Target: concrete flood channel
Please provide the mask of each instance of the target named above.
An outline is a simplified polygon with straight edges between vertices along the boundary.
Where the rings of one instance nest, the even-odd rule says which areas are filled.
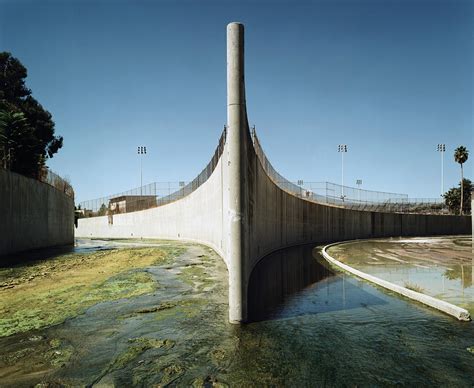
[[[363,272],[417,292],[422,293],[466,309],[474,317],[474,261],[472,239],[468,236],[455,236],[451,237],[413,238],[395,238],[343,243],[332,246],[327,249],[328,254],[343,263]]]
[[[239,326],[229,324],[227,306],[227,271],[223,262],[213,251],[204,246],[164,241],[111,241],[81,240],[72,252],[55,252],[17,266],[0,268],[0,386],[10,387],[113,386],[251,386],[432,385],[469,386],[474,383],[474,323],[461,322],[431,309],[396,296],[346,274],[333,271],[320,256],[320,247],[297,247],[278,252],[260,262],[251,277],[249,309],[253,322]],[[443,243],[465,247],[467,240],[446,239]],[[410,281],[423,288],[422,283],[410,275]],[[451,273],[445,281],[455,281],[458,277]],[[378,241],[370,249],[386,250],[387,246],[377,247]],[[453,262],[448,268],[456,271]]]

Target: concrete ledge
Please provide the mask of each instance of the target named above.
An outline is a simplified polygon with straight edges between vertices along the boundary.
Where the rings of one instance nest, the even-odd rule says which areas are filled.
[[[332,264],[359,277],[411,299],[436,309],[452,316],[461,321],[469,321],[471,320],[469,312],[465,309],[441,300],[406,288],[381,279],[358,270],[335,259],[328,254],[326,250],[330,247],[338,244],[350,242],[349,241],[345,241],[327,245],[322,250],[323,257]]]

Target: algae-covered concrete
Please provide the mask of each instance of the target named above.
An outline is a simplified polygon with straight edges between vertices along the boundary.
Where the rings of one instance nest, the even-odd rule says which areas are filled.
[[[66,194],[47,184],[6,170],[0,170],[0,256],[32,249],[63,245],[74,244],[74,200]]]

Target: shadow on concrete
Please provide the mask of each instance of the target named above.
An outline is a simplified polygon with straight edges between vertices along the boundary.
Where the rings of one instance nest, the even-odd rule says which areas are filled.
[[[350,276],[334,272],[319,255],[313,244],[285,249],[269,255],[262,259],[254,269],[250,278],[248,292],[248,310],[249,322],[286,318],[303,315],[324,313],[361,308],[371,309],[372,306],[383,305],[388,302],[363,289],[364,284]]]
[[[75,246],[71,244],[72,245],[66,245],[54,247],[42,248],[31,250],[24,251],[12,254],[8,254],[0,257],[0,268],[6,268],[13,267],[19,265],[24,265],[29,264],[33,262],[45,260],[50,259],[70,253],[73,253],[75,250]]]

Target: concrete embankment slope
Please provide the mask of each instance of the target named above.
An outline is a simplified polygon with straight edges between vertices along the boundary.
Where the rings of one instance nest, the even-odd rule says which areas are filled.
[[[8,171],[0,170],[0,256],[32,249],[72,244],[74,240],[74,200],[59,190],[45,183]]]

